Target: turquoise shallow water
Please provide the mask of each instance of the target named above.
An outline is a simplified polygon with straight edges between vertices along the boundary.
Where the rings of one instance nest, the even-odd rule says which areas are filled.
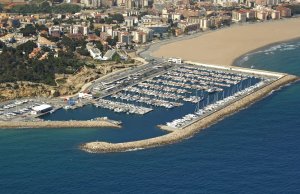
[[[146,119],[134,124],[135,118],[129,115],[124,121],[125,129],[32,129],[0,130],[0,193],[114,193],[118,192],[127,193],[270,193],[300,193],[300,169],[299,165],[300,155],[300,84],[298,83],[275,92],[270,96],[206,129],[192,138],[175,144],[158,148],[133,152],[106,154],[88,154],[79,150],[77,146],[84,142],[98,140],[118,142],[156,136],[165,133],[156,128],[150,128],[151,122],[162,122],[167,118],[173,118],[176,113],[164,114],[157,112],[150,113],[149,117],[152,121]],[[280,71],[300,75],[300,54],[299,41],[286,44],[295,46],[282,46],[270,51],[256,53],[248,56],[248,60],[243,60],[243,66],[254,66],[258,68]],[[69,117],[90,118],[97,114],[97,116],[107,115],[117,118],[121,115],[105,111],[101,111],[91,106],[76,111],[76,115],[69,111],[67,115],[62,111],[50,116],[62,119]],[[182,114],[192,107],[183,107],[178,114]]]

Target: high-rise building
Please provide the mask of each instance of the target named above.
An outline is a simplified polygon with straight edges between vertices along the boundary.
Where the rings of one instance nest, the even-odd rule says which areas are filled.
[[[133,8],[133,4],[132,0],[126,0],[126,8],[128,9],[132,9]]]

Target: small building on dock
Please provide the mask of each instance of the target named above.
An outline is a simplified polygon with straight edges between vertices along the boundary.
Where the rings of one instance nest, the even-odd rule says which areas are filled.
[[[31,114],[40,114],[48,112],[52,110],[53,108],[51,105],[47,104],[41,104],[43,105],[36,106],[32,108]]]

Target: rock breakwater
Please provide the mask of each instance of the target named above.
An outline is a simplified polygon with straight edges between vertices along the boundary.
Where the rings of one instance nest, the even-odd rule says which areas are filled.
[[[120,122],[107,119],[94,119],[96,120],[82,121],[30,121],[10,122],[0,122],[0,128],[82,128],[80,127],[88,128],[105,127],[116,128],[120,128]]]

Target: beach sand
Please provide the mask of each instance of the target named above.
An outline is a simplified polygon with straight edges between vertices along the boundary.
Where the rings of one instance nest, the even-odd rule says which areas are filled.
[[[272,44],[297,38],[300,38],[300,18],[295,19],[287,19],[278,21],[244,25],[242,26],[236,26],[207,33],[204,34],[195,38],[184,40],[164,45],[151,54],[156,57],[180,57],[183,59],[208,64],[229,65],[233,65],[234,61],[242,55],[259,48]]]

